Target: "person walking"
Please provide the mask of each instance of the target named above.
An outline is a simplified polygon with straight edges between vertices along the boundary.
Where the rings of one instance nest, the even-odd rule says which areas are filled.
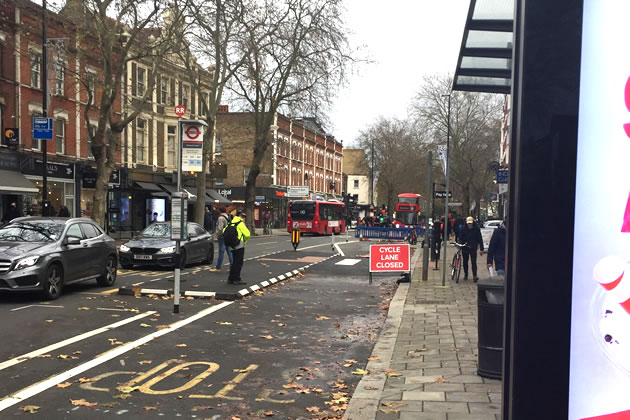
[[[246,215],[244,211],[241,211],[234,216],[229,225],[225,228],[223,232],[230,226],[235,226],[237,231],[239,242],[237,245],[232,247],[233,262],[230,268],[228,279],[228,284],[239,285],[247,283],[241,279],[241,271],[244,259],[245,246],[250,237],[250,232],[246,226]]]
[[[431,256],[431,260],[435,261],[435,265],[434,270],[439,270],[438,265],[440,258],[440,253],[442,238],[441,239],[442,234],[441,221],[439,220],[434,220],[432,229]]]
[[[466,220],[466,224],[460,232],[460,241],[466,246],[462,249],[463,257],[464,280],[468,280],[468,261],[470,258],[474,283],[478,281],[477,270],[477,258],[476,254],[478,245],[480,248],[480,255],[483,255],[484,249],[481,233],[479,227],[474,223],[474,219],[469,216]]]
[[[5,224],[5,223],[9,223],[14,219],[20,217],[21,217],[21,213],[19,209],[17,207],[16,202],[11,202],[10,206],[7,211],[4,215],[2,219],[2,223]]]
[[[505,273],[505,256],[506,234],[506,220],[504,220],[499,227],[496,228],[493,233],[487,251],[487,266],[490,271],[494,261],[494,267],[496,271],[497,275],[503,276]]]
[[[212,214],[208,206],[205,206],[205,210],[204,214],[203,225],[204,229],[209,232],[212,232]]]
[[[220,212],[218,211],[216,206],[215,206],[211,208],[211,232],[214,233],[216,232],[216,228],[218,219],[220,214]]]
[[[217,235],[217,240],[219,248],[217,262],[215,267],[210,269],[209,271],[214,272],[219,272],[223,263],[224,253],[227,252],[228,258],[231,266],[233,263],[233,257],[232,252],[230,248],[225,246],[225,242],[222,235],[224,230],[229,223],[229,217],[224,206],[219,208],[220,216],[219,214],[216,227]]]
[[[70,217],[70,212],[66,205],[62,206],[59,212],[58,217]]]

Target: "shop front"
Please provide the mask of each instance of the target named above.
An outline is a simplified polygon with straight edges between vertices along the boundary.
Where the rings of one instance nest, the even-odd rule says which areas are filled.
[[[19,156],[13,152],[2,152],[0,155],[0,220],[3,220],[13,202],[16,205],[20,214],[25,215],[27,214],[26,204],[29,197],[34,196],[38,193],[38,188],[19,171]]]
[[[49,215],[58,215],[63,206],[67,208],[71,217],[75,217],[81,212],[76,206],[77,201],[76,198],[79,193],[76,189],[75,174],[75,164],[53,161],[48,161],[46,166],[47,184],[47,198],[49,205]],[[44,168],[42,160],[31,156],[23,158],[21,167],[22,173],[27,179],[34,183],[38,191],[35,195],[29,195],[24,197],[24,205],[25,214],[34,215],[42,215],[43,172]]]

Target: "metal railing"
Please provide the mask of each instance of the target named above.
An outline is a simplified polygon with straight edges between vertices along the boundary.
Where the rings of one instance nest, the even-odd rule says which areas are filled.
[[[357,226],[355,233],[355,238],[372,239],[402,240],[407,240],[411,234],[413,229],[411,228],[395,228],[381,227]],[[418,227],[415,229],[417,238],[421,241],[425,230],[426,229]]]

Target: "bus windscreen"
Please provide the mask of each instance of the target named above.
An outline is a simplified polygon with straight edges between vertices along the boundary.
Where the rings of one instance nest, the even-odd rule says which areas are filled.
[[[293,202],[290,207],[290,211],[291,219],[296,220],[312,220],[315,216],[315,202]]]

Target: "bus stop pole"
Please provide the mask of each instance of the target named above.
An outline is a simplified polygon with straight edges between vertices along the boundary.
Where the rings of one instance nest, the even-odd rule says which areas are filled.
[[[427,176],[427,203],[425,215],[425,234],[423,250],[423,262],[422,281],[428,281],[429,252],[429,242],[430,238],[429,234],[428,211],[432,199],[431,195],[431,191],[432,157],[432,151],[428,151]]]
[[[185,230],[185,219],[184,212],[188,210],[182,207],[180,215],[180,235],[176,241],[175,263],[174,284],[174,304],[173,313],[179,313],[180,293],[180,242],[181,236]],[[177,176],[177,194],[181,196],[182,159],[182,126],[181,117],[178,120],[178,153]],[[185,202],[182,196],[181,203]],[[172,225],[170,229],[174,229]]]

